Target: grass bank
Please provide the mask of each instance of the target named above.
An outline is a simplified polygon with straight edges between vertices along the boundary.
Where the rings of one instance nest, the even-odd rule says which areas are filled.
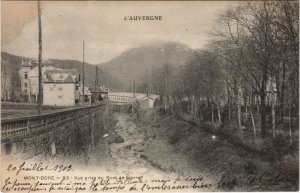
[[[298,190],[298,172],[299,168],[298,163],[299,158],[297,149],[293,151],[288,144],[282,144],[279,139],[266,139],[258,146],[244,145],[248,143],[241,143],[239,138],[229,132],[223,132],[221,127],[210,123],[202,123],[199,125],[187,121],[177,114],[172,114],[166,111],[159,109],[152,109],[145,112],[140,112],[139,119],[136,119],[137,123],[142,126],[147,127],[146,139],[155,139],[160,138],[164,139],[176,149],[180,153],[184,154],[188,159],[190,164],[206,172],[218,177],[220,180],[218,185],[220,189],[224,190],[239,191],[294,191]],[[147,159],[152,159],[149,154]]]

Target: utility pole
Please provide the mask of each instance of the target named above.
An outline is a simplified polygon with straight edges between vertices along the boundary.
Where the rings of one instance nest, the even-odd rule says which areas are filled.
[[[132,83],[132,113],[134,113],[134,104],[135,100],[134,102],[135,96],[135,78],[133,78]]]
[[[83,42],[83,77],[82,81],[83,83],[82,88],[83,98],[82,103],[84,106],[85,98],[85,93],[84,89],[85,81],[85,71],[84,73],[85,68],[84,55],[84,39]]]
[[[95,91],[94,100],[95,105],[97,102],[98,99],[99,101],[99,95],[97,91],[98,83],[98,67],[96,64],[96,68],[95,81],[95,89],[94,93]]]
[[[39,86],[38,109],[38,110],[39,115],[42,111],[42,96],[43,92],[42,77],[42,34],[41,17],[41,7],[40,0],[38,0],[38,33],[39,51],[38,57],[38,61],[39,69],[38,67],[39,81]]]
[[[95,79],[95,91],[98,86],[98,66],[96,66],[96,70]]]
[[[169,65],[167,62],[164,67],[165,73],[164,88],[164,101],[163,99],[164,105],[164,109],[167,110],[168,106],[169,85]]]
[[[132,80],[132,110],[131,108],[132,114],[134,112],[133,108],[134,104],[134,93],[133,88],[134,90],[133,85],[133,78]]]

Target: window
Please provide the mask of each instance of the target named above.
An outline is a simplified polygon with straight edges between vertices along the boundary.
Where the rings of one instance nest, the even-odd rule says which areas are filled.
[[[28,75],[26,71],[24,74],[24,79],[28,80],[26,79],[28,79]]]
[[[62,95],[58,95],[58,98],[61,99],[64,97]]]
[[[24,92],[27,93],[27,89],[25,89]]]
[[[27,83],[24,83],[24,87],[27,88]]]
[[[61,87],[59,87],[58,90],[61,91],[64,89]]]

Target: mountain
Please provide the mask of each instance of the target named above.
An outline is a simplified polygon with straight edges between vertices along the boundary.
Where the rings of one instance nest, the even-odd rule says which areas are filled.
[[[35,61],[35,59],[19,56],[13,55],[5,52],[1,52],[1,89],[2,99],[8,99],[13,97],[14,93],[20,90],[20,81],[18,73],[20,65],[22,62],[22,60],[26,61],[30,60]],[[51,65],[52,66],[64,69],[76,69],[80,73],[80,77],[82,77],[82,61],[71,60],[49,59],[50,60],[43,61],[43,65],[47,66]],[[103,85],[113,90],[119,90],[124,85],[120,82],[115,78],[107,72],[102,71],[100,66],[98,74],[98,80],[99,84]],[[95,80],[95,70],[96,66],[85,62],[85,84],[88,86],[94,86]],[[37,65],[34,61],[33,65]]]
[[[196,51],[192,49],[188,46],[180,43],[172,42],[161,42],[153,44],[147,45],[130,49],[124,52],[119,56],[105,63],[99,65],[103,70],[105,72],[109,72],[113,76],[118,78],[118,80],[124,83],[124,90],[131,90],[132,79],[135,78],[137,83],[146,78],[144,77],[157,69],[162,67],[166,64],[168,64],[176,67],[184,65],[194,58]]]

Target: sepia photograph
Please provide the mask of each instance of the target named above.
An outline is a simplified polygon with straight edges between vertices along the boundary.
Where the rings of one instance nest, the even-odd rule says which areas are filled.
[[[2,0],[1,5],[1,192],[43,193],[144,192],[299,192],[299,1],[275,0],[251,1],[102,1]]]

